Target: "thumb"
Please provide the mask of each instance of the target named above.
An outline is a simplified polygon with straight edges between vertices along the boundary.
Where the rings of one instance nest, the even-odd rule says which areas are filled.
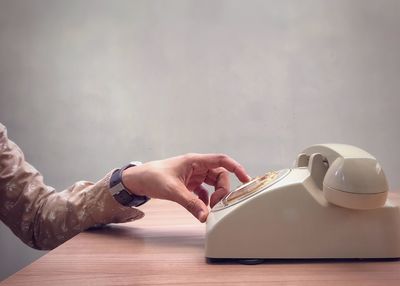
[[[207,207],[202,200],[197,197],[194,193],[190,191],[189,191],[183,184],[179,186],[180,189],[178,190],[179,198],[177,198],[176,202],[183,206],[185,208],[202,223],[206,221],[209,211]]]

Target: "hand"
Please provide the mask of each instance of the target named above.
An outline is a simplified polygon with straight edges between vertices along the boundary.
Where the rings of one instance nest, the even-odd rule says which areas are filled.
[[[229,172],[234,173],[240,181],[244,183],[249,181],[250,179],[245,170],[241,165],[226,155],[220,154],[188,154],[163,160],[150,162],[124,170],[122,177],[123,183],[128,190],[137,195],[145,195],[149,197],[169,200],[177,202],[184,207],[190,212],[201,222],[205,222],[209,213],[208,204],[212,207],[226,195],[230,189]],[[207,190],[201,185],[204,183],[214,186],[215,190],[209,199]]]

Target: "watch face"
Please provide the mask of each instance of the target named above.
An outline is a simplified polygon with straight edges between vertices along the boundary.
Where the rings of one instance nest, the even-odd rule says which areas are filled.
[[[231,206],[247,199],[262,191],[266,190],[269,187],[284,177],[289,173],[290,169],[284,169],[279,171],[273,171],[269,172],[262,176],[254,178],[251,181],[240,186],[235,190],[227,194],[219,203],[215,205],[212,211],[217,211]]]

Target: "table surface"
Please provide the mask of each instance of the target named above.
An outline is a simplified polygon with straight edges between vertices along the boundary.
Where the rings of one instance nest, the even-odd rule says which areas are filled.
[[[400,261],[368,262],[271,262],[257,265],[225,264],[207,264],[204,254],[205,225],[198,222],[180,206],[172,202],[157,200],[152,200],[141,208],[147,213],[145,217],[139,221],[118,225],[111,225],[99,230],[83,232],[5,280],[0,285],[167,285],[212,284],[219,285],[340,285],[400,285]]]

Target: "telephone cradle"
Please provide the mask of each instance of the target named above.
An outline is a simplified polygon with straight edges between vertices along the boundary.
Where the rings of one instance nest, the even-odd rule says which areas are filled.
[[[269,172],[246,183],[224,197],[210,212],[206,225],[205,257],[210,261],[216,261],[230,259],[261,262],[265,259],[396,259],[400,257],[400,210],[398,205],[388,197],[388,184],[384,173],[380,165],[374,157],[362,149],[353,146],[340,144],[322,144],[309,147],[298,155],[294,168]]]

